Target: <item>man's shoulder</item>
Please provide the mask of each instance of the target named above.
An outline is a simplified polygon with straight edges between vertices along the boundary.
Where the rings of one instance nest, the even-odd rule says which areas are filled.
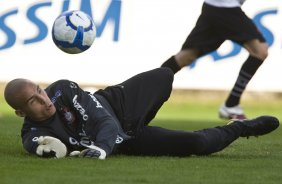
[[[59,80],[58,80],[50,84],[46,89],[46,91],[48,91],[59,88],[61,88],[71,85],[69,84],[73,82],[72,81],[65,79],[61,79]]]
[[[52,83],[50,86],[60,85],[65,84],[69,84],[71,81],[67,79],[61,79],[59,80],[58,80]]]

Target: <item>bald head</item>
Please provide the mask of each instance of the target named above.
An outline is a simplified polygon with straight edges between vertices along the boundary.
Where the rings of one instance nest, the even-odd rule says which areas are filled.
[[[4,96],[6,101],[12,108],[16,110],[21,108],[23,104],[22,97],[21,99],[22,93],[27,86],[33,85],[35,84],[31,81],[26,79],[20,78],[10,81],[6,86],[4,92]]]

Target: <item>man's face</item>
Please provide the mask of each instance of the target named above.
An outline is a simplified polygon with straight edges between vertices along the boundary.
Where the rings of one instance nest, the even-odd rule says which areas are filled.
[[[20,96],[18,96],[22,108],[18,111],[21,111],[22,115],[22,116],[26,116],[30,118],[35,121],[42,121],[47,119],[54,115],[56,111],[56,109],[44,90],[37,85],[33,83],[28,83],[23,89],[20,93]]]

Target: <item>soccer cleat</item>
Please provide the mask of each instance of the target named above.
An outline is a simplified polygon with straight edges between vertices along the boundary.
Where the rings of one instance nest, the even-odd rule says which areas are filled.
[[[257,137],[258,136],[267,134],[273,131],[277,128],[279,127],[279,121],[277,118],[270,116],[261,116],[254,119],[248,120],[235,120],[228,123],[228,124],[235,123],[240,124],[243,128],[243,130],[240,136],[240,137],[244,137],[255,136]]]
[[[237,119],[242,120],[247,119],[244,113],[242,108],[238,105],[233,107],[227,107],[224,105],[222,105],[219,110],[219,117],[223,119]]]

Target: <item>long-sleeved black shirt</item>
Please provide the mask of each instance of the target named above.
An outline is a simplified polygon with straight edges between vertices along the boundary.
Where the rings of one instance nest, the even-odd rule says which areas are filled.
[[[84,91],[74,82],[66,80],[60,80],[55,82],[45,89],[49,97],[55,106],[56,108],[56,113],[47,120],[40,122],[33,121],[29,117],[25,117],[22,129],[22,142],[25,149],[29,152],[35,154],[38,145],[37,140],[39,136],[52,136],[61,140],[67,147],[68,151],[81,150],[90,145],[94,145],[104,149],[107,155],[112,154],[115,145],[120,143],[124,140],[130,138],[123,131],[118,120],[115,115],[112,109],[105,98],[100,95],[94,94]]]

